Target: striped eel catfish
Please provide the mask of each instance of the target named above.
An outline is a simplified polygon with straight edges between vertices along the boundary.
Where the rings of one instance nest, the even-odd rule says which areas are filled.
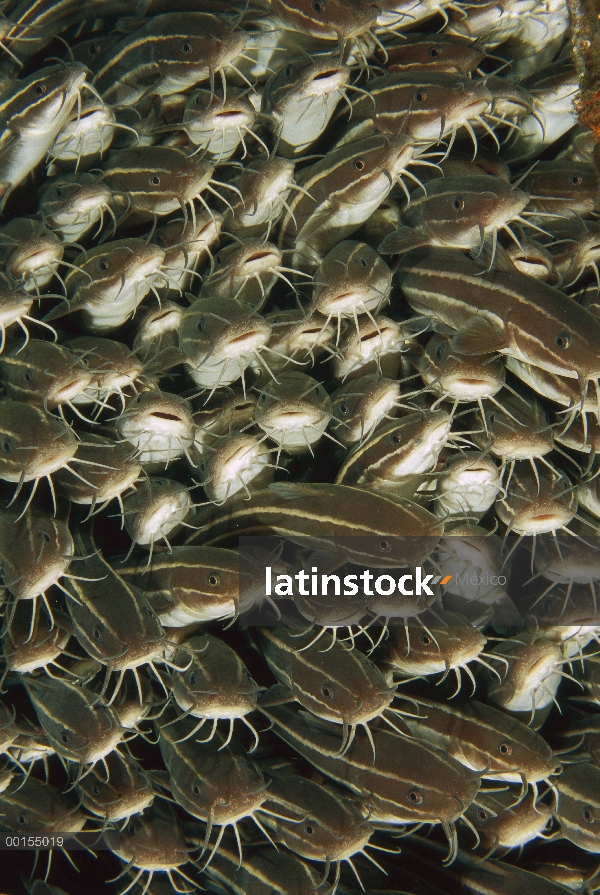
[[[256,813],[263,805],[267,797],[268,785],[258,764],[246,756],[238,744],[226,744],[222,735],[217,732],[207,740],[189,739],[194,727],[194,719],[178,720],[170,706],[161,717],[161,723],[157,724],[160,750],[168,772],[168,787],[177,803],[193,816],[207,823],[201,854],[208,850],[213,827],[219,827],[216,841],[204,866],[208,865],[218,850],[227,826],[233,827],[239,847],[239,863],[242,863],[242,848],[237,825],[244,817],[252,818],[258,828],[271,841]]]
[[[120,576],[142,590],[163,625],[178,627],[194,622],[204,622],[231,617],[237,614],[240,596],[239,556],[237,551],[205,546],[174,546],[171,552],[155,552],[149,567],[146,558],[115,564]]]
[[[168,683],[175,701],[182,710],[179,720],[189,715],[201,720],[188,735],[190,737],[200,730],[207,721],[212,721],[212,728],[209,739],[215,735],[219,718],[229,720],[228,736],[221,748],[225,748],[232,739],[235,719],[239,719],[254,735],[254,747],[249,751],[254,751],[258,745],[259,739],[257,732],[246,716],[257,708],[258,686],[237,652],[219,638],[207,633],[199,636],[193,636],[183,641],[182,648],[173,654],[173,665],[181,663],[182,671],[173,673]],[[191,663],[185,669],[190,650],[193,650]]]
[[[381,133],[332,150],[321,160],[303,170],[296,179],[302,190],[294,195],[282,220],[279,241],[280,246],[284,245],[295,248],[292,266],[305,270],[307,265],[314,270],[327,254],[343,239],[347,238],[366,221],[388,195],[396,183],[403,184],[401,179],[413,157],[414,144],[413,139],[403,135],[385,135]]]
[[[214,76],[219,72],[225,87],[224,71],[230,66],[235,70],[234,60],[243,52],[246,42],[246,33],[224,18],[197,11],[193,12],[169,12],[150,18],[130,34],[126,34],[114,45],[107,46],[99,61],[94,84],[106,103],[132,106],[148,95],[167,96],[185,91],[203,80],[209,79],[211,90],[214,94]]]
[[[572,764],[565,768],[562,775],[558,778],[555,785],[558,792],[558,798],[555,813],[560,825],[560,831],[562,836],[586,851],[600,853],[600,768],[588,763],[581,762]]]
[[[126,730],[121,726],[116,710],[107,704],[94,692],[83,686],[76,685],[64,679],[27,675],[22,680],[48,742],[62,759],[71,778],[70,767],[76,764],[76,777],[71,782],[75,785],[81,780],[85,772],[107,756],[123,739]]]
[[[157,800],[141,813],[131,817],[121,834],[118,848],[113,853],[127,865],[118,875],[106,882],[115,882],[127,874],[132,868],[135,872],[134,879],[124,891],[123,895],[148,873],[144,886],[144,892],[149,888],[155,873],[166,873],[173,891],[182,892],[191,890],[178,888],[175,880],[180,877],[195,888],[199,888],[194,880],[185,874],[181,868],[191,860],[191,856],[197,849],[188,843],[182,822],[168,802]]]
[[[493,859],[489,859],[483,862],[481,856],[475,857],[467,851],[458,850],[457,857],[452,867],[438,869],[444,846],[420,836],[410,836],[403,839],[402,852],[406,863],[410,863],[412,877],[421,888],[413,890],[421,894],[424,885],[431,886],[439,886],[444,895],[524,895],[567,895],[571,890],[531,872],[525,870],[516,865]]]
[[[405,715],[405,723],[413,735],[445,752],[470,769],[480,772],[485,779],[514,783],[521,782],[523,797],[530,784],[536,800],[538,795],[537,784],[543,782],[552,785],[551,776],[561,773],[561,765],[550,747],[539,733],[502,711],[475,700],[469,700],[460,704],[436,701],[420,696],[414,699],[407,697],[405,708],[417,706],[420,714]]]
[[[322,773],[354,792],[370,807],[372,820],[401,825],[413,823],[441,823],[450,846],[446,862],[453,862],[457,851],[456,821],[463,816],[466,809],[476,799],[480,786],[480,774],[472,772],[444,752],[412,737],[402,737],[374,727],[372,733],[377,757],[374,765],[370,741],[363,731],[359,732],[344,756],[340,754],[341,737],[335,726],[283,707],[261,709],[273,724],[275,732]]]
[[[277,151],[280,156],[295,158],[301,156],[324,132],[340,100],[345,97],[351,73],[350,68],[334,57],[313,60],[309,55],[284,62],[267,81],[262,97],[261,111],[273,121],[277,139]]]
[[[543,802],[537,801],[533,792],[515,804],[514,793],[509,790],[505,792],[492,794],[481,797],[482,804],[487,807],[471,806],[467,811],[467,815],[480,836],[481,846],[484,850],[484,859],[491,856],[498,850],[504,853],[514,848],[519,848],[538,838],[553,838],[548,828],[552,823],[552,808]]]
[[[55,833],[77,833],[81,831],[87,819],[72,793],[65,793],[48,783],[30,776],[24,781],[14,778],[8,788],[0,794],[0,812],[3,827],[19,832],[42,833],[49,836]]]
[[[131,669],[137,681],[140,707],[144,701],[137,671],[139,666],[163,656],[166,645],[166,635],[154,611],[142,591],[122,579],[107,562],[102,555],[94,550],[95,545],[92,540],[92,550],[82,557],[80,563],[82,574],[66,579],[66,589],[72,598],[68,602],[68,610],[73,626],[72,632],[87,653],[106,667],[106,675],[101,697],[105,693],[112,671],[119,671],[118,680],[109,704],[114,700],[121,686],[126,670]],[[79,534],[78,542],[83,554],[85,545]]]
[[[226,836],[206,871],[210,882],[217,882],[220,894],[225,890],[233,895],[334,895],[336,884],[325,887],[323,881],[311,866],[288,852],[271,849],[254,850],[251,855],[244,858],[243,866],[239,867],[239,858],[234,837]]]
[[[28,77],[16,82],[13,88],[0,99],[0,113],[4,126],[0,140],[0,210],[3,210],[11,193],[41,162],[69,117],[76,103],[80,99],[88,71],[81,63],[73,62],[36,70]]]
[[[127,820],[130,816],[141,812],[153,802],[154,790],[150,777],[137,762],[128,753],[115,749],[106,756],[105,761],[108,771],[106,780],[96,768],[81,780],[77,788],[84,807],[93,814],[104,818],[105,823]]]
[[[351,859],[361,853],[374,863],[372,856],[365,849],[376,828],[354,798],[297,774],[290,765],[269,765],[268,772],[271,779],[266,807],[291,814],[293,819],[264,814],[264,822],[279,842],[301,857],[325,862],[324,879],[328,879],[330,863],[335,863],[335,886],[339,881],[342,862],[347,862],[360,883],[360,877]]]
[[[292,628],[257,628],[257,638],[269,667],[279,682],[259,696],[259,706],[264,707],[295,700],[319,718],[343,726],[340,754],[344,755],[352,745],[358,728],[365,730],[373,749],[373,764],[376,760],[375,748],[368,722],[380,718],[398,733],[402,733],[385,713],[399,713],[390,706],[396,694],[396,687],[388,685],[378,668],[362,653],[337,640],[324,650],[311,632],[307,634]]]
[[[400,566],[423,561],[433,549],[444,525],[427,511],[409,501],[401,503],[382,495],[359,488],[321,483],[304,484],[275,482],[267,489],[255,493],[250,502],[234,502],[224,511],[209,507],[195,519],[200,529],[187,538],[187,545],[202,536],[205,544],[219,539],[219,528],[233,533],[248,534],[267,531],[288,538],[294,543],[334,556],[339,563],[350,561],[379,568]]]
[[[402,290],[414,311],[433,317],[436,324],[441,324],[455,331],[450,345],[455,352],[466,354],[483,354],[496,351],[556,374],[578,380],[582,396],[589,382],[595,382],[600,407],[600,320],[573,300],[547,284],[516,272],[497,270],[485,273],[473,261],[456,251],[437,248],[420,250],[410,254],[399,266],[399,279]]]

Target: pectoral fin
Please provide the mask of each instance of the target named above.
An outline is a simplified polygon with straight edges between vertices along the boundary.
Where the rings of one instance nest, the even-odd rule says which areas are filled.
[[[460,328],[452,338],[451,343],[452,350],[465,355],[477,355],[490,353],[501,350],[508,345],[506,334],[502,328],[481,315],[474,315],[465,325]]]

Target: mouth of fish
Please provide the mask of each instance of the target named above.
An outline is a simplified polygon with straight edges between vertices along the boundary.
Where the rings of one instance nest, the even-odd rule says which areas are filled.
[[[269,427],[275,429],[287,429],[292,428],[299,429],[307,427],[311,427],[322,421],[324,415],[311,409],[297,410],[283,411],[270,415],[268,422]]]
[[[224,352],[228,357],[233,357],[246,354],[251,353],[264,345],[267,339],[265,332],[257,329],[258,330],[249,330],[239,335],[229,339],[225,347]]]
[[[460,375],[455,377],[448,377],[447,381],[449,390],[451,389],[454,395],[471,400],[478,397],[490,397],[497,393],[501,387],[501,383],[492,378],[488,379],[480,377],[465,377]]]
[[[80,394],[90,383],[90,376],[89,374],[76,379],[72,380],[51,395],[51,400],[58,404],[67,403]]]
[[[46,249],[40,250],[24,257],[11,259],[10,266],[12,270],[18,270],[23,274],[32,273],[42,269],[47,269],[59,262],[63,251],[58,254],[55,247],[50,250]]]
[[[120,427],[124,437],[133,437],[138,438],[145,433],[160,437],[169,437],[175,439],[181,438],[186,439],[190,433],[190,425],[185,419],[174,413],[159,411],[153,411],[142,414],[133,414],[129,417],[124,417]]]
[[[567,525],[571,520],[573,513],[569,511],[561,512],[549,510],[546,512],[539,512],[534,514],[523,516],[518,522],[518,528],[525,530],[531,534],[539,534],[548,533]],[[516,524],[514,529],[517,530]]]
[[[50,475],[64,466],[74,455],[76,448],[76,444],[72,445],[66,445],[62,451],[53,454],[49,457],[42,457],[29,466],[26,479],[39,478]]]
[[[265,251],[260,251],[254,253],[246,258],[242,266],[244,273],[253,274],[270,271],[279,263],[280,257],[273,252]]]

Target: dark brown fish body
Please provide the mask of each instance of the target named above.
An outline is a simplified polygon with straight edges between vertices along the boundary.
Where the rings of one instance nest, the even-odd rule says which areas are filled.
[[[280,684],[274,688],[273,701],[277,694],[281,700],[295,700],[318,717],[343,726],[346,740],[348,727],[352,743],[356,727],[382,715],[394,699],[395,689],[387,686],[385,680],[375,665],[357,650],[351,650],[338,640],[326,652],[311,632],[304,636],[295,628],[258,628],[258,636],[264,657]],[[267,694],[260,697],[260,705],[269,705],[272,701]]]
[[[519,187],[530,195],[530,201],[527,210],[534,213],[569,214],[577,214],[587,218],[598,209],[598,175],[593,165],[581,161],[561,160],[538,162],[536,166],[520,183]]]
[[[497,271],[482,273],[473,262],[457,252],[444,249],[425,249],[416,252],[400,265],[400,282],[405,295],[415,311],[426,314],[457,331],[451,342],[452,349],[468,354],[499,352],[566,377],[579,379],[582,384],[600,376],[598,348],[600,344],[600,322],[575,302],[550,286],[523,275]]]
[[[172,553],[155,554],[149,570],[145,559],[140,563],[128,563],[117,566],[119,574],[124,578],[141,589],[164,625],[181,626],[193,621],[207,621],[234,615],[239,601],[239,555],[234,551],[211,547],[180,547],[173,547]]]
[[[369,96],[362,96],[354,101],[352,119],[343,139],[360,136],[360,129],[383,134],[405,133],[418,142],[437,142],[447,135],[455,133],[464,122],[475,121],[487,111],[492,101],[492,94],[483,84],[451,73],[414,71],[406,73],[391,73],[369,82]],[[364,124],[353,124],[355,120]]]
[[[48,836],[59,833],[79,833],[83,828],[86,818],[72,795],[63,793],[48,783],[31,777],[22,782],[15,778],[9,787],[0,794],[0,809],[3,827],[16,832],[26,832]]]
[[[434,701],[420,696],[417,701],[420,717],[405,717],[405,723],[414,735],[444,751],[471,769],[482,772],[485,779],[537,784],[560,771],[560,763],[542,736],[516,719],[477,700],[469,700],[459,705],[455,703]]]
[[[380,134],[360,140],[352,145],[342,146],[331,151],[326,158],[303,170],[296,180],[310,194],[298,193],[292,200],[289,212],[283,217],[280,234],[280,245],[295,245],[299,252],[307,252],[315,257],[315,267],[339,241],[351,235],[370,215],[388,195],[394,183],[398,180],[413,157],[413,141],[410,137]],[[294,261],[293,267],[300,266]]]
[[[413,71],[438,73],[443,71],[464,76],[474,72],[485,57],[486,53],[484,47],[476,41],[441,32],[435,35],[411,33],[411,41],[406,44],[401,43],[388,49],[387,69],[389,73]]]
[[[177,147],[161,146],[150,146],[122,150],[112,153],[103,167],[103,181],[112,191],[124,194],[127,198],[129,212],[137,214],[138,220],[146,220],[181,210],[181,203],[188,206],[203,191],[211,179],[214,169],[212,164],[194,156],[189,156]]]
[[[149,18],[141,27],[116,43],[105,48],[96,70],[96,87],[106,102],[132,106],[146,95],[166,96],[183,91],[203,80],[210,79],[212,85],[215,73],[224,69],[243,51],[246,40],[244,31],[234,29],[226,19],[201,12],[169,12]]]
[[[36,678],[29,676],[26,680],[26,689],[48,741],[61,756],[68,761],[78,763],[81,770],[84,765],[103,759],[121,741],[124,731],[119,722],[116,710],[97,698],[97,694],[85,688],[57,678]]]
[[[415,821],[453,823],[476,797],[480,784],[479,777],[442,752],[411,737],[402,737],[374,728],[372,732],[377,760],[374,766],[372,749],[365,733],[359,732],[344,757],[340,756],[341,737],[332,726],[313,728],[301,715],[286,708],[273,708],[263,710],[274,723],[276,733],[323,773],[348,788],[371,806],[373,819],[400,824]]]
[[[79,783],[78,788],[84,807],[92,813],[105,818],[110,822],[122,821],[135,814],[141,813],[152,803],[154,796],[153,786],[148,776],[134,759],[116,749],[106,755],[106,763],[108,772],[106,780],[97,770],[93,771]]]
[[[29,510],[24,514],[11,510],[5,510],[0,513],[0,559],[3,581],[15,600],[32,599],[44,594],[48,588],[59,580],[69,565],[74,554],[74,546],[72,537],[66,523],[50,515]]]
[[[110,216],[113,199],[112,193],[106,184],[90,173],[67,173],[52,179],[40,191],[38,206],[46,225],[64,240],[77,241],[85,235],[96,225],[99,231],[103,227],[105,213]]]
[[[137,588],[125,582],[99,554],[94,552],[82,561],[81,580],[75,578],[67,580],[67,587],[74,599],[68,601],[68,610],[73,623],[74,633],[78,641],[88,654],[112,670],[134,669],[162,654],[165,647],[165,633],[157,617],[143,593]]]
[[[35,604],[32,620],[32,608],[20,602],[15,607],[14,614],[7,627],[3,644],[3,654],[6,670],[27,673],[43,668],[59,659],[68,642],[70,635],[52,622],[41,605]]]
[[[295,543],[317,550],[324,550],[346,560],[370,564],[376,567],[400,566],[407,562],[420,561],[432,550],[443,526],[430,513],[411,503],[402,504],[370,491],[344,485],[302,484],[275,482],[266,490],[255,493],[249,505],[232,504],[227,512],[208,511],[209,520],[202,524],[201,531],[205,538],[213,537],[214,530],[224,526],[231,531],[270,531],[289,538]],[[200,535],[196,533],[187,538],[189,543]],[[409,544],[401,540],[408,535],[412,536]],[[201,524],[206,517],[202,514],[197,521]]]
[[[25,347],[4,352],[0,360],[0,376],[12,399],[38,405],[50,410],[74,400],[89,386],[92,376],[89,363],[79,358],[69,349],[54,343],[31,339]]]

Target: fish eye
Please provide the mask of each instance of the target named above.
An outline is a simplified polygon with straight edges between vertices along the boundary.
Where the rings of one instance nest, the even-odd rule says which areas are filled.
[[[63,194],[63,192],[62,188],[58,187],[56,187],[55,192],[55,194],[57,198],[61,198]]]
[[[364,160],[358,159],[354,162],[354,166],[357,171],[363,171],[366,166]]]
[[[435,356],[437,359],[441,359],[443,355],[444,351],[444,347],[441,343],[436,347],[435,352]]]
[[[426,101],[427,95],[426,91],[420,90],[415,92],[414,97],[415,102],[420,104]]]
[[[181,51],[186,55],[191,53],[192,51],[192,47],[190,43],[188,42],[184,42],[181,46]]]
[[[47,88],[45,85],[41,84],[37,84],[34,88],[34,92],[38,97],[42,96],[47,92]]]
[[[489,416],[489,422],[493,423],[495,422],[497,417],[496,416],[495,412],[492,412]]]
[[[146,607],[146,611],[147,615],[151,618],[154,618],[154,614],[153,610],[149,607]]]
[[[49,534],[46,532],[42,531],[41,533],[40,531],[40,537],[47,543],[49,543],[51,539]]]
[[[359,259],[361,266],[366,269],[367,267],[367,260],[364,258],[360,258],[362,259]]]
[[[563,349],[567,349],[570,347],[571,339],[569,335],[565,333],[562,333],[557,336],[555,341],[558,348]]]
[[[3,444],[3,449],[6,453],[10,453],[11,451],[11,446],[9,442],[7,441],[6,440]]]
[[[89,46],[88,51],[90,56],[94,57],[100,53],[100,45],[94,44],[93,44]]]
[[[63,744],[68,745],[70,740],[68,732],[64,730],[61,734],[60,738],[63,743]]]
[[[198,680],[198,676],[197,672],[194,671],[190,673],[189,678],[189,683],[192,687],[196,685]]]
[[[456,196],[452,202],[452,206],[455,211],[462,211],[465,206],[465,202],[462,197]]]
[[[378,541],[377,545],[378,549],[382,552],[388,552],[391,548],[391,546],[390,542],[386,539],[382,539]]]
[[[594,823],[595,819],[594,812],[590,805],[583,808],[582,814],[583,818],[586,823],[590,824]]]
[[[341,415],[345,416],[349,414],[349,410],[348,406],[344,403],[343,403],[339,405],[339,411]]]
[[[93,629],[92,633],[94,638],[97,640],[101,639],[101,632],[102,634],[100,627],[99,628],[98,626]]]
[[[390,442],[393,444],[397,445],[401,443],[402,441],[401,435],[397,433],[393,433],[390,437]]]
[[[314,827],[310,824],[306,824],[304,828],[305,832],[309,835],[312,835],[314,831]]]
[[[487,811],[480,809],[478,812],[478,818],[480,821],[484,821],[487,819],[488,815]]]
[[[221,253],[220,253],[215,256],[215,260],[217,264],[221,264],[223,262],[223,258]]]
[[[419,638],[419,642],[424,646],[428,646],[432,644],[432,639],[429,635],[425,634],[421,634]]]
[[[432,58],[436,58],[442,54],[442,48],[440,47],[435,46],[430,48],[429,52],[429,56]]]
[[[247,671],[246,674],[248,680],[252,682],[253,680],[252,675],[250,671]]]
[[[207,582],[209,585],[214,587],[219,585],[221,580],[219,575],[218,575],[214,573],[207,576]]]
[[[201,792],[201,788],[199,784],[198,783],[194,783],[191,788],[193,793],[194,794],[199,796]]]
[[[99,270],[104,271],[108,270],[109,265],[106,259],[100,259],[98,262],[98,266]]]
[[[149,180],[149,184],[156,186],[160,185],[160,177],[157,175],[152,175]]]
[[[319,394],[319,387],[317,386],[314,390],[315,396],[318,396]]]
[[[260,397],[261,402],[263,402],[263,403],[267,400],[267,396],[266,393],[263,392]]]
[[[196,327],[199,332],[203,332],[204,331],[205,321],[206,320],[202,319],[197,322],[197,323]]]
[[[23,377],[26,382],[31,382],[32,380],[32,376],[30,372],[25,372]]]
[[[283,72],[284,77],[288,79],[292,77],[293,71],[293,70],[292,66],[286,66],[286,67]]]
[[[19,824],[24,827],[27,823],[27,819],[25,815],[24,814],[20,814],[17,819]]]
[[[155,240],[154,240],[157,245],[164,246],[166,241],[164,235],[162,234],[158,234],[155,238]]]
[[[504,742],[499,745],[498,750],[502,756],[508,756],[512,754],[512,746],[509,744]]]
[[[133,836],[135,833],[136,829],[134,824],[130,824],[128,828],[128,830],[129,834]]]
[[[325,8],[325,4],[319,0],[313,0],[313,1],[311,5],[314,12],[320,13],[324,12]]]
[[[97,796],[100,794],[100,788],[97,784],[93,784],[95,785],[92,788],[93,794]]]
[[[580,185],[583,181],[583,177],[578,174],[574,174],[570,177],[570,181],[572,185]]]
[[[332,687],[326,684],[321,687],[321,693],[325,698],[330,699],[334,697],[334,691]]]
[[[416,790],[411,790],[408,795],[409,800],[414,804],[421,804],[423,800],[423,796],[420,792]]]

